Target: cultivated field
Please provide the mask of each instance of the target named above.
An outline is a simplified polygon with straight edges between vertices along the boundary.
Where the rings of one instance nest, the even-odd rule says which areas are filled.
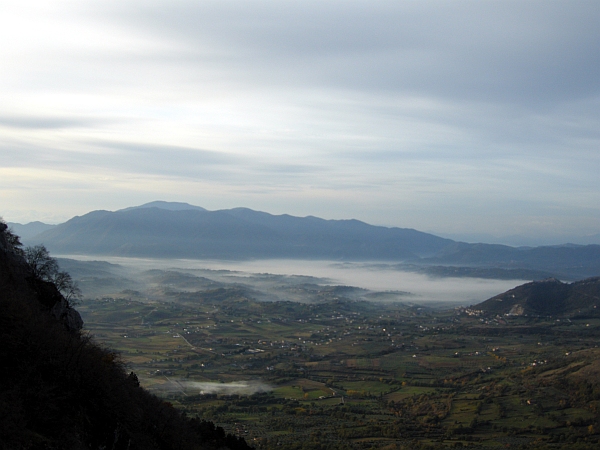
[[[278,285],[279,292],[291,292],[297,301],[256,301],[257,293],[245,287],[189,274],[153,271],[144,282],[144,290],[124,290],[102,298],[86,299],[79,307],[89,332],[100,342],[121,352],[124,363],[136,373],[144,386],[190,414],[206,418],[241,436],[259,449],[301,449],[440,448],[462,446],[493,448],[595,448],[599,441],[600,369],[600,318],[594,316],[563,318],[485,317],[467,308],[437,309],[401,303],[375,303],[360,300],[360,296],[372,293],[296,280]]]

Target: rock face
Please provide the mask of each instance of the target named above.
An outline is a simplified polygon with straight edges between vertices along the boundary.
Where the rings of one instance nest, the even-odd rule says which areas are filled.
[[[475,306],[475,308],[491,314],[510,315],[555,316],[564,316],[580,314],[587,314],[600,315],[600,277],[594,277],[571,283],[565,283],[553,278],[524,284],[499,295],[493,297]]]
[[[83,325],[83,321],[78,311],[72,308],[63,297],[61,300],[55,303],[51,310],[52,315],[62,322],[66,326],[68,330],[74,331],[78,331],[82,329]]]

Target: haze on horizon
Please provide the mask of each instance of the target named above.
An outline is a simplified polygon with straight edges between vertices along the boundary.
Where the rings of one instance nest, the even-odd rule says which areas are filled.
[[[412,228],[461,239],[518,235],[533,243],[559,243],[600,233],[600,3],[596,1],[357,1],[201,1],[38,1],[0,2],[0,196],[1,214],[6,221],[58,223],[96,209],[114,210],[157,200],[183,201],[212,210],[242,206],[275,214],[312,215],[328,219],[355,218],[372,224]]]

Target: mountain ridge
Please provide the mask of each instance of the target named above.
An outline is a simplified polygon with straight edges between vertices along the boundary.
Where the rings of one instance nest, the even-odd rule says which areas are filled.
[[[232,259],[258,258],[377,259],[411,259],[436,252],[452,241],[410,229],[377,227],[355,220],[327,220],[314,217],[301,218],[287,215],[276,215],[244,209],[208,211],[204,210],[169,210],[153,207],[114,211],[93,211],[82,216],[77,216],[37,236],[35,240],[42,242],[54,253],[88,253],[133,256],[219,258]]]
[[[47,224],[43,222],[39,221],[35,221],[24,224],[7,222],[7,224],[11,229],[14,233],[24,240],[28,240],[35,237],[43,232],[51,229],[55,227],[56,225]]]
[[[149,208],[156,207],[156,208],[174,211],[185,210],[197,210],[206,211],[206,209],[199,206],[192,205],[188,203],[182,202],[178,202],[160,201],[161,200],[149,202],[138,206],[128,207],[117,211],[126,211],[138,209]]]
[[[312,216],[298,217],[287,214],[275,215],[242,207],[212,211],[188,204],[158,201],[116,211],[99,210],[78,216],[39,234],[28,241],[46,244],[53,253],[140,257],[238,260],[259,259],[308,259],[359,261],[395,261],[428,266],[479,267],[494,269],[535,271],[567,280],[574,280],[600,275],[600,245],[580,245],[570,244],[535,247],[511,247],[507,245],[459,242],[408,228],[375,226],[355,219],[328,220]]]

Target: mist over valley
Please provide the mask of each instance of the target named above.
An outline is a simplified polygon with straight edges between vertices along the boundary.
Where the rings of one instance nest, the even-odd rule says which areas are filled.
[[[374,226],[354,220],[334,221],[317,218],[270,214],[243,208],[214,211],[185,203],[156,201],[116,211],[94,211],[56,226],[45,227],[38,223],[30,224],[26,243],[46,245],[55,255],[66,258],[63,264],[81,284],[85,297],[112,296],[135,291],[137,297],[157,298],[157,293],[170,289],[171,293],[225,288],[243,290],[249,298],[265,301],[319,301],[314,293],[327,287],[348,286],[344,297],[369,301],[467,305],[479,303],[527,281],[554,278],[576,280],[597,274],[600,267],[600,246],[511,247],[491,244],[469,244],[442,238],[415,230]],[[172,276],[159,279],[156,270],[169,272]],[[297,290],[294,286],[312,286],[312,290]]]
[[[315,289],[339,286],[348,287],[344,295],[350,298],[373,301],[446,304],[451,305],[467,305],[477,303],[525,282],[519,279],[499,279],[464,277],[439,277],[400,269],[393,265],[382,263],[340,263],[336,261],[276,260],[243,261],[185,260],[81,256],[66,255],[59,256],[60,266],[67,269],[79,283],[85,297],[122,296],[131,291],[138,291],[137,295],[152,298],[152,292],[159,288],[180,291],[208,290],[226,287],[244,288],[254,299],[269,301],[297,301],[304,302],[317,301],[312,297],[293,287],[311,286]]]
[[[311,216],[274,215],[245,208],[213,211],[185,203],[159,201],[115,211],[94,211],[53,227],[42,227],[39,223],[31,224],[26,243],[43,244],[55,255],[69,255],[75,259],[94,259],[121,263],[127,270],[175,267],[181,269],[230,270],[227,283],[238,282],[252,288],[256,297],[275,299],[297,298],[289,293],[282,295],[275,293],[276,287],[258,283],[258,274],[315,277],[322,283],[353,286],[371,291],[370,299],[432,302],[477,303],[526,281],[553,277],[564,280],[576,280],[600,274],[600,245],[569,245],[537,247],[512,247],[494,244],[471,244],[444,239],[418,230],[375,226],[355,220],[326,220]],[[109,286],[135,285],[126,274],[113,271]],[[85,280],[84,291],[91,293],[91,283]]]

